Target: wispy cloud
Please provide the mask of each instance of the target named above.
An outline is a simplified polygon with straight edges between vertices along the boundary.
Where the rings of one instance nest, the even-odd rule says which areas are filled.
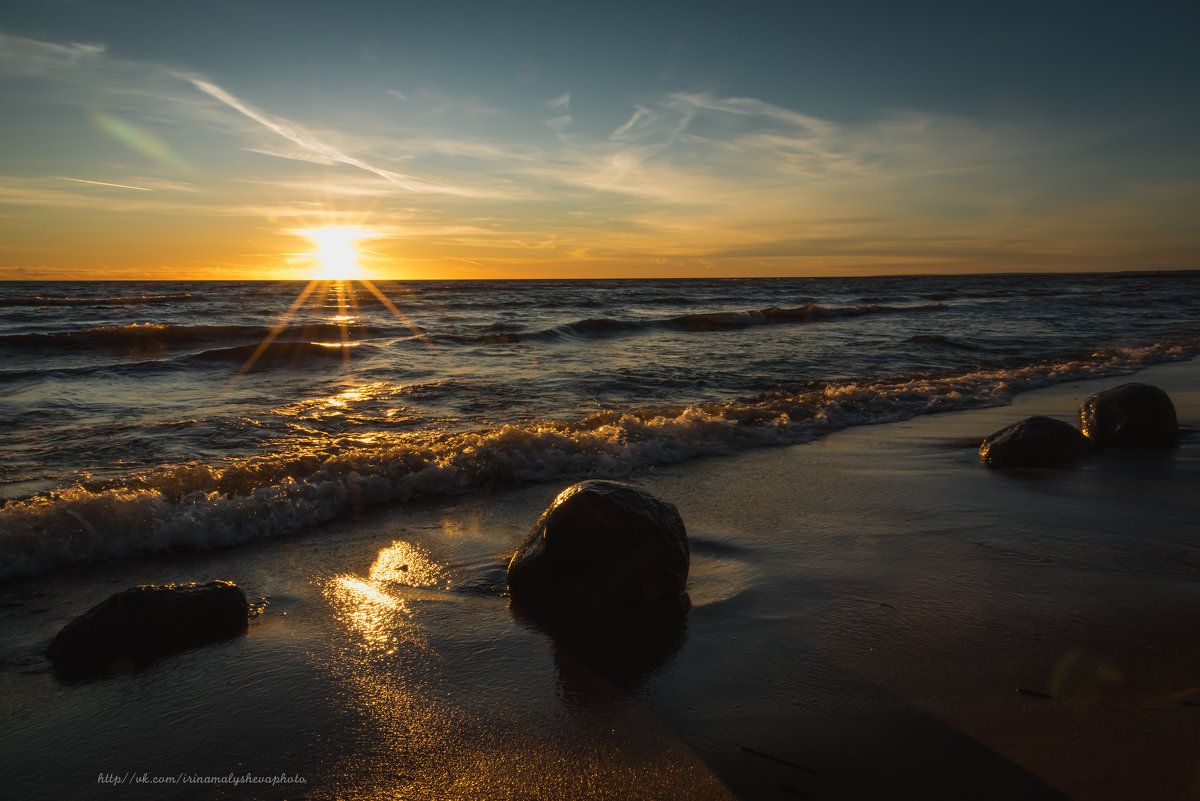
[[[614,140],[619,139],[630,132],[637,124],[651,115],[650,110],[643,106],[635,106],[636,109],[633,115],[624,123],[612,132],[609,138]]]
[[[556,117],[544,120],[544,124],[552,130],[558,137],[564,137],[566,130],[572,122],[572,115],[561,115]]]
[[[68,44],[62,44],[9,35],[0,31],[0,63],[4,72],[28,75],[43,74],[67,67],[73,67],[81,63],[98,58],[106,52],[105,46],[101,44],[76,42]]]
[[[412,176],[378,166],[362,159],[345,153],[314,135],[302,126],[281,117],[269,114],[238,98],[215,84],[197,77],[180,75],[195,87],[298,147],[299,151],[290,154],[270,153],[275,155],[326,164],[345,164],[376,175],[405,190],[422,193],[439,193],[472,197],[489,196],[468,188],[445,185],[419,179]]]

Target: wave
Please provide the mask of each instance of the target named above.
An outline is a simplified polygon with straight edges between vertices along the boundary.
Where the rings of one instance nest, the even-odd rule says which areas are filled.
[[[1049,288],[1043,289],[1025,287],[1017,289],[1003,289],[979,291],[968,291],[962,293],[962,297],[973,299],[982,299],[1024,297],[1052,297],[1072,295],[1090,294],[1102,290],[1090,290]]]
[[[167,345],[178,344],[191,344],[199,342],[252,336],[260,329],[246,326],[175,326],[167,324],[143,323],[134,323],[121,326],[102,326],[81,330],[9,335],[0,337],[0,346],[27,349],[53,349],[87,347],[121,347],[157,344]]]
[[[269,359],[306,350],[302,343],[359,341],[380,336],[395,335],[427,342],[432,340],[456,344],[491,344],[591,340],[646,332],[677,331],[696,333],[733,331],[760,326],[805,324],[871,315],[920,313],[945,308],[939,303],[903,306],[868,304],[852,306],[820,306],[811,303],[797,308],[767,308],[758,310],[701,312],[656,319],[627,320],[605,317],[580,319],[542,330],[526,330],[511,322],[493,322],[469,334],[449,334],[424,329],[411,322],[383,327],[360,324],[315,323],[290,325],[281,329],[248,325],[176,325],[147,322],[87,328],[80,330],[0,335],[0,348],[16,352],[38,353],[75,352],[84,349],[121,351],[124,356],[161,357],[171,352],[193,350],[209,345],[228,345],[191,354],[190,358],[211,361],[249,356],[261,343],[273,340],[263,355]],[[323,355],[318,351],[310,349],[313,356]]]
[[[348,357],[351,350],[357,347],[359,343],[295,341],[280,341],[276,341],[207,350],[187,357],[190,360],[212,362],[230,362],[250,364],[257,366],[276,366],[286,364],[298,366],[306,364],[313,359],[324,360],[341,360]]]
[[[693,331],[733,330],[760,325],[779,325],[809,323],[817,321],[837,320],[876,314],[903,314],[939,310],[945,307],[940,304],[927,304],[904,306],[894,306],[879,304],[870,304],[840,307],[823,307],[810,303],[805,306],[791,309],[771,308],[755,311],[731,313],[725,312],[691,314],[673,318],[664,322],[664,327]]]
[[[976,290],[939,291],[923,294],[925,298],[939,302],[961,298],[979,300],[1022,298],[1045,298],[1065,296],[1086,296],[1104,294],[1114,291],[1126,292],[1130,291],[1130,287],[1098,287],[1044,288],[1025,286]]]
[[[1073,287],[1028,287],[967,291],[960,292],[957,296],[972,299],[1000,299],[1025,297],[1040,298],[1067,297],[1087,299],[1092,298],[1102,298],[1113,294],[1126,295],[1142,293],[1157,288],[1150,284],[1105,283],[1100,285]]]
[[[487,344],[607,338],[624,334],[670,330],[690,332],[723,332],[770,325],[789,325],[838,320],[875,314],[906,314],[939,310],[946,307],[939,303],[902,306],[872,304],[852,306],[821,306],[811,303],[799,308],[770,308],[747,311],[700,312],[661,319],[639,320],[625,320],[610,318],[587,318],[540,331],[488,331],[470,336],[448,336],[443,338],[454,342]]]
[[[1097,307],[1131,308],[1149,311],[1157,307],[1177,303],[1180,298],[1168,296],[1139,295],[1135,297],[1125,298],[1101,298],[1086,301],[1088,306]]]
[[[275,331],[268,327],[232,325],[194,325],[188,326],[148,323],[134,323],[120,326],[104,326],[75,331],[23,334],[0,336],[0,346],[28,350],[49,350],[88,347],[98,348],[159,347],[180,347],[241,340],[264,341],[268,338],[305,338],[335,340],[346,338],[361,338],[377,334],[376,329],[361,325],[340,325],[328,323],[291,326]]]
[[[64,307],[145,305],[165,303],[175,303],[187,300],[196,300],[192,293],[170,293],[166,294],[119,295],[104,297],[78,297],[43,295],[20,295],[0,298],[0,307]]]
[[[655,305],[693,305],[697,300],[693,297],[689,297],[681,295],[669,295],[667,296],[657,296],[639,297],[634,299],[638,304]]]
[[[849,426],[898,421],[929,413],[1006,403],[1017,393],[1061,382],[1129,373],[1153,363],[1188,358],[1200,351],[1200,339],[1190,338],[1143,347],[1107,350],[1072,359],[965,371],[942,375],[912,374],[857,381],[816,382],[726,403],[609,409],[576,421],[504,426],[475,432],[384,436],[321,452],[288,452],[218,465],[188,464],[141,474],[111,485],[73,488],[0,506],[0,580],[42,573],[64,565],[188,547],[216,547],[296,532],[368,505],[406,502],[419,497],[459,494],[506,486],[589,477],[619,477],[654,465],[766,446],[802,443]]]
[[[928,346],[938,349],[944,349],[968,351],[979,351],[986,349],[975,343],[965,339],[959,339],[942,335],[914,335],[905,340],[906,343]]]

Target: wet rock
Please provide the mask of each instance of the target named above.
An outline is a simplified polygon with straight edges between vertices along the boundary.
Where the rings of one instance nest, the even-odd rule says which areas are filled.
[[[560,613],[584,613],[602,616],[640,605],[666,603],[678,608],[684,595],[689,565],[689,552],[685,527],[675,507],[632,485],[617,481],[591,480],[575,484],[561,493],[535,524],[508,565],[508,583],[513,600],[528,607],[549,607]]]
[[[52,640],[47,650],[56,672],[61,678],[76,679],[118,674],[141,668],[158,656],[235,636],[247,629],[249,604],[243,591],[234,584],[224,581],[211,581],[203,584],[143,585],[114,594],[65,626]]]
[[[1046,416],[1035,416],[1020,421],[987,437],[979,448],[980,460],[988,466],[995,468],[1046,467],[1056,466],[1075,460],[1089,451],[1091,445],[1081,432],[1068,423]]]
[[[1091,395],[1080,405],[1080,418],[1082,431],[1090,440],[1101,446],[1132,448],[1152,448],[1175,447],[1178,442],[1179,431],[1175,408],[1166,392],[1155,386],[1139,383],[1129,383]]]

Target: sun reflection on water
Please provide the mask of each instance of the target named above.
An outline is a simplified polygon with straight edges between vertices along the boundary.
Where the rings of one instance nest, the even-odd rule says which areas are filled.
[[[403,600],[393,597],[380,589],[352,576],[342,575],[332,580],[331,593],[340,604],[343,620],[362,635],[369,643],[380,644],[390,641],[397,617],[408,610]]]
[[[325,582],[322,592],[334,607],[336,617],[347,627],[361,636],[364,644],[370,650],[393,654],[396,645],[403,643],[426,649],[427,641],[419,626],[413,620],[413,607],[410,598],[402,597],[404,588],[446,588],[448,583],[445,570],[420,549],[405,541],[397,541],[392,545],[381,550],[365,578],[349,574],[338,575]]]
[[[414,587],[424,587],[449,586],[443,568],[429,559],[425,553],[408,542],[396,541],[393,545],[380,551],[379,555],[370,568],[369,577],[372,582],[389,582]]]

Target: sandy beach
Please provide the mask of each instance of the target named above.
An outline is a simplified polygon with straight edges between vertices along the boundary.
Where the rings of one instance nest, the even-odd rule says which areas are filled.
[[[375,510],[301,535],[221,550],[194,550],[69,570],[0,587],[0,671],[4,792],[12,798],[543,798],[980,798],[1177,799],[1200,795],[1200,640],[1200,547],[1196,539],[1200,498],[1200,362],[1155,366],[1133,377],[1070,383],[1020,395],[1010,406],[925,416],[907,422],[849,428],[812,443],[681,463],[628,478],[680,508],[692,546],[687,625],[612,668],[595,669],[512,613],[504,593],[506,559],[562,485],[540,485]],[[234,580],[264,609],[241,638],[167,657],[135,675],[75,684],[56,681],[41,653],[59,627],[112,592],[137,584],[214,579]],[[1177,451],[1107,452],[1070,468],[998,472],[983,468],[971,443],[1029,414],[1073,420],[1080,399],[1128,379],[1156,384],[1170,392],[1187,433]]]

